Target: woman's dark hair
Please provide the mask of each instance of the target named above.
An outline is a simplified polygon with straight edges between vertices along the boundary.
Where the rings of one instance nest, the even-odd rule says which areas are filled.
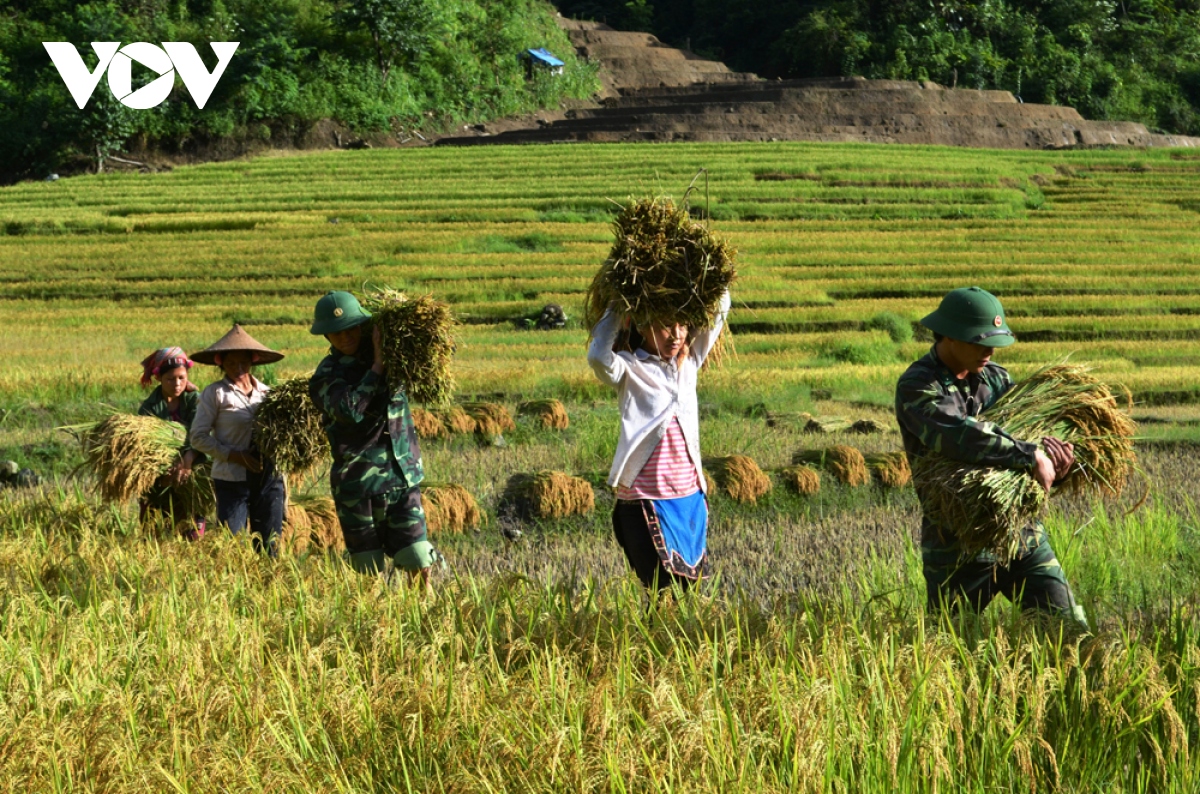
[[[941,341],[946,337],[936,332],[933,332],[933,337],[935,344]]]

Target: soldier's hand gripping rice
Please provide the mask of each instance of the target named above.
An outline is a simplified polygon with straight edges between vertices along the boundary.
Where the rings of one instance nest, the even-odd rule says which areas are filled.
[[[378,329],[370,325],[371,316],[349,292],[326,293],[316,304],[311,334],[325,336],[331,344],[330,352],[319,365],[310,382],[311,398],[324,414],[333,458],[330,474],[330,484],[351,565],[362,572],[381,572],[390,557],[398,567],[428,582],[428,573],[437,556],[428,538],[419,485],[424,477],[419,442],[405,389],[390,386]]]

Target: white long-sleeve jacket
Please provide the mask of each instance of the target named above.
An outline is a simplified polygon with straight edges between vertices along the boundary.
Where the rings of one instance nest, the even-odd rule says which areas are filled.
[[[706,488],[700,464],[698,403],[696,391],[697,373],[714,345],[725,323],[731,302],[728,292],[722,298],[713,326],[690,337],[688,354],[677,364],[675,360],[667,362],[642,350],[614,353],[612,347],[620,328],[620,317],[609,309],[595,327],[588,353],[589,364],[601,382],[617,387],[621,421],[617,449],[607,482],[611,486],[631,486],[666,432],[668,421],[678,416],[691,459],[695,462],[702,487]]]

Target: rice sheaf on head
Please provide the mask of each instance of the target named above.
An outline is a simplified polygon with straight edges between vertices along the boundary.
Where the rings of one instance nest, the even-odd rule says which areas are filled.
[[[610,306],[638,327],[651,323],[682,324],[697,330],[712,327],[721,297],[736,278],[736,250],[725,240],[691,217],[686,209],[666,197],[631,201],[613,220],[614,241],[608,258],[594,279],[586,295],[584,312],[587,328],[592,329]]]

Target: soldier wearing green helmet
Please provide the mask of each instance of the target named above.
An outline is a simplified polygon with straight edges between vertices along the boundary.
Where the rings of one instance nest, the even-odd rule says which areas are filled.
[[[377,326],[367,332],[371,316],[351,293],[333,290],[320,298],[315,307],[311,334],[324,335],[332,347],[310,380],[309,392],[314,402],[324,414],[333,457],[330,484],[351,565],[362,573],[382,572],[389,557],[397,568],[419,577],[428,585],[428,574],[438,554],[428,540],[419,484],[424,476],[419,443],[407,397],[402,389],[392,390],[388,388]]]
[[[994,424],[978,417],[1014,384],[1007,370],[991,361],[993,350],[1016,342],[998,298],[979,287],[959,288],[945,295],[937,309],[920,321],[935,334],[932,350],[909,367],[897,384],[895,409],[909,464],[932,451],[965,463],[1027,470],[1046,489],[1069,471],[1074,462],[1072,445],[1055,438],[1021,441]],[[1086,628],[1086,618],[1075,598],[1040,522],[1024,529],[1018,555],[1008,566],[1000,566],[989,552],[966,558],[954,539],[963,527],[939,527],[926,515],[922,519],[921,548],[929,609],[966,603],[980,611],[999,593],[1027,608],[1037,608],[1068,616]]]

